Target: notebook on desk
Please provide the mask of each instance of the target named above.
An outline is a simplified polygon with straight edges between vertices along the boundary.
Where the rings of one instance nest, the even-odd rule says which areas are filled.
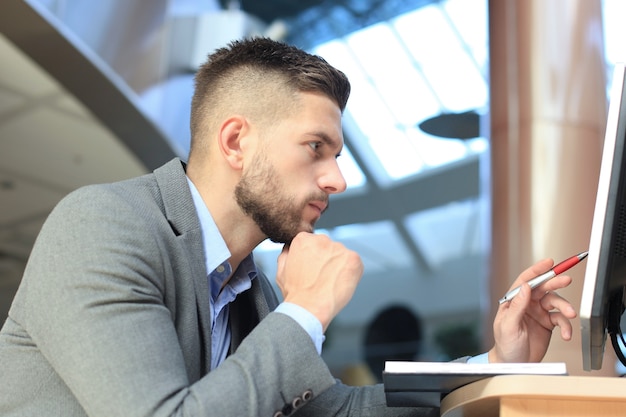
[[[439,407],[444,395],[462,386],[481,379],[498,375],[516,375],[520,374],[535,375],[567,375],[566,364],[561,362],[531,363],[506,363],[488,364],[452,362],[386,361],[383,373],[383,381],[387,404],[391,407]]]

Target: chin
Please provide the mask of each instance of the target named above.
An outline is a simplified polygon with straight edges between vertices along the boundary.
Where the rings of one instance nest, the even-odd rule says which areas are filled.
[[[307,224],[303,225],[303,226],[300,231],[301,232],[313,233],[315,229],[313,223],[309,223],[311,224]]]

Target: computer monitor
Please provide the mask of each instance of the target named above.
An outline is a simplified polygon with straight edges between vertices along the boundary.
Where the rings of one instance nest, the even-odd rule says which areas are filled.
[[[601,164],[587,260],[580,309],[583,363],[583,369],[588,371],[601,369],[607,336],[610,338],[619,359],[626,364],[618,342],[621,337],[620,322],[624,306],[624,287],[626,283],[626,98],[625,79],[626,73],[624,64],[617,64],[614,70]]]

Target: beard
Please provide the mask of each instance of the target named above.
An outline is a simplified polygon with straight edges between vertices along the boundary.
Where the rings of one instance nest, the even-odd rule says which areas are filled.
[[[242,177],[234,190],[236,201],[243,212],[253,220],[264,234],[273,242],[289,244],[298,233],[303,231],[312,232],[314,223],[306,223],[302,218],[303,211],[310,201],[327,201],[327,195],[322,192],[311,195],[301,203],[297,202],[295,197],[284,194],[286,187],[283,186],[279,176],[274,168],[263,155],[259,155],[252,164],[249,169]]]

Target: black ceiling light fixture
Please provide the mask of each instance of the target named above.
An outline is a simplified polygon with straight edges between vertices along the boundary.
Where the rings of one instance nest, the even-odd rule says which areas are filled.
[[[480,137],[480,116],[475,110],[471,110],[460,113],[442,113],[438,115],[420,122],[417,126],[424,132],[437,137],[467,140]]]
[[[261,1],[257,0],[220,0],[221,6],[225,9],[235,7],[255,16],[268,24],[278,19],[285,19],[294,17],[307,10],[321,5],[327,0],[265,0]]]

